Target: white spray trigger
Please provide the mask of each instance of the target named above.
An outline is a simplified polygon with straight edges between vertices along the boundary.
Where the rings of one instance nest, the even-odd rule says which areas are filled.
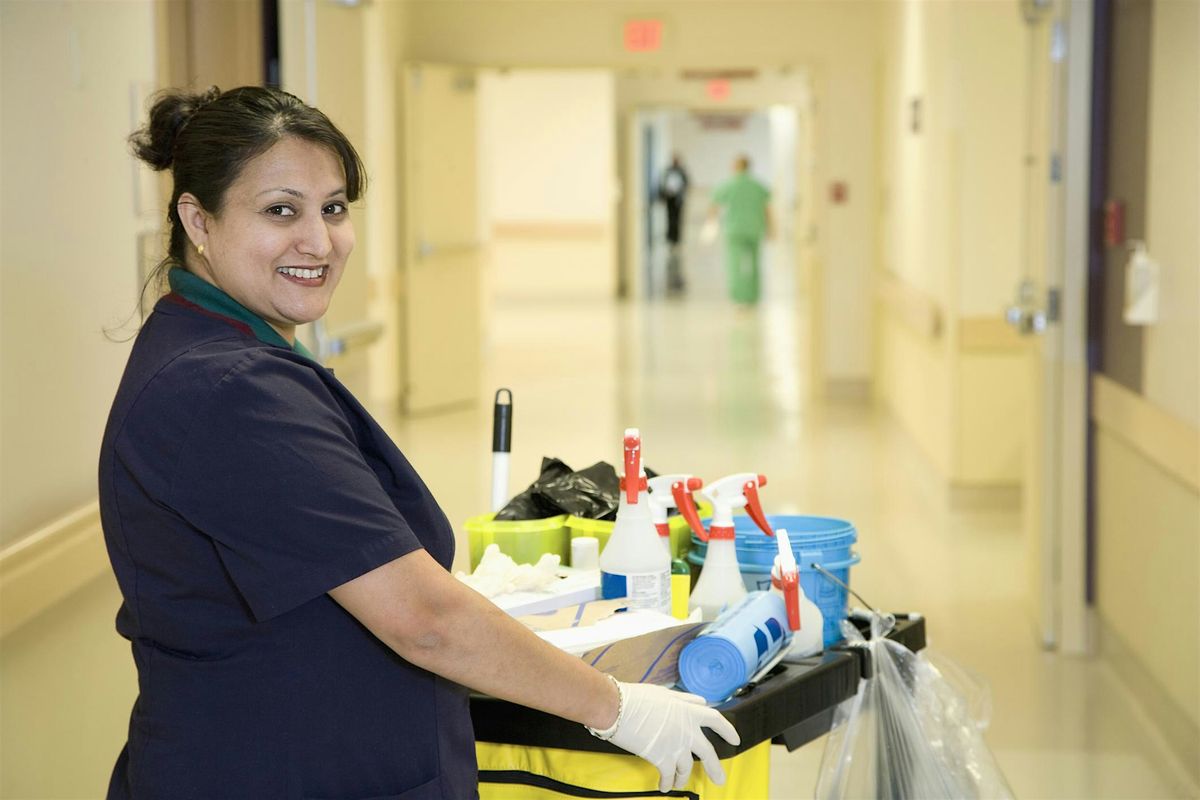
[[[781,574],[792,573],[797,572],[797,563],[792,550],[786,529],[777,529],[775,530],[778,547],[778,555],[776,561],[780,568]]]

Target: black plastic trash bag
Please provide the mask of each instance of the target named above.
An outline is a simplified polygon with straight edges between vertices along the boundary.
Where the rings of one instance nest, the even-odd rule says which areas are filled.
[[[874,800],[955,800],[1012,798],[1012,792],[981,735],[987,723],[985,708],[960,689],[965,672],[943,657],[937,666],[924,654],[915,654],[900,644],[885,638],[895,620],[875,612],[871,620],[871,639],[866,642],[853,624],[842,622],[842,629],[849,643],[868,649],[872,663],[872,676],[861,681],[857,695],[838,706],[823,755],[816,792],[817,800],[844,800],[848,798],[870,798]]]
[[[570,474],[573,470],[558,458],[543,457],[539,478],[525,490],[516,496],[497,513],[494,519],[498,521],[510,521],[543,519],[559,515],[563,513],[555,503],[541,495],[541,490],[545,485]]]
[[[620,494],[619,477],[614,467],[606,462],[601,461],[580,471],[574,471],[558,458],[543,457],[539,478],[497,513],[494,519],[498,521],[511,521],[540,519],[565,514],[585,518],[610,521],[615,520]],[[657,474],[646,467],[647,476],[652,478]]]
[[[608,463],[601,461],[587,468],[551,480],[542,485],[539,491],[542,497],[555,505],[565,513],[584,518],[614,521],[619,501],[619,480],[615,469]]]

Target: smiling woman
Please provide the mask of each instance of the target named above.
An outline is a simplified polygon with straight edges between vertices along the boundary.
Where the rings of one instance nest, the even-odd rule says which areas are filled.
[[[323,146],[288,135],[246,165],[228,189],[220,215],[212,215],[190,191],[179,194],[177,213],[193,247],[186,252],[187,269],[218,287],[275,328],[289,342],[295,341],[295,325],[312,322],[324,315],[355,242],[342,166],[335,154]]]
[[[168,93],[154,103],[148,126],[131,137],[136,153],[155,168],[173,170],[170,251],[161,265],[171,286],[138,334],[110,413],[99,458],[100,507],[106,545],[123,597],[116,629],[131,642],[140,691],[130,718],[128,741],[114,768],[108,797],[182,800],[348,798],[463,800],[477,795],[474,743],[464,686],[573,720],[654,764],[662,790],[688,781],[696,754],[716,780],[724,773],[702,726],[736,744],[739,736],[726,719],[694,698],[657,687],[612,682],[581,660],[551,647],[449,574],[454,552],[454,530],[414,468],[350,392],[295,340],[295,326],[323,316],[355,243],[348,207],[362,191],[362,168],[352,146],[322,113],[279,90],[250,87],[225,92]]]
[[[363,193],[366,176],[356,150],[323,113],[285,92],[245,87],[222,93],[214,86],[201,94],[166,91],[155,100],[148,125],[129,137],[136,155],[156,170],[171,169],[174,188],[168,210],[170,241],[168,254],[152,278],[173,267],[182,268],[216,286],[293,342],[295,326],[323,316],[355,241],[347,206]]]

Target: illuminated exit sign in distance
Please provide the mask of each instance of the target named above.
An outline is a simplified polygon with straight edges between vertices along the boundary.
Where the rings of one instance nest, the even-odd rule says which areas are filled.
[[[655,19],[634,19],[625,22],[623,32],[623,40],[625,51],[638,53],[655,52],[661,48],[662,38],[662,21]]]

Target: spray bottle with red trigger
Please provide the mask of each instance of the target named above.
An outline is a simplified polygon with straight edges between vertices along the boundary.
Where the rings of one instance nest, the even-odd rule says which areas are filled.
[[[726,605],[736,603],[747,594],[737,559],[732,511],[736,508],[745,508],[749,516],[766,535],[773,536],[774,532],[767,522],[758,494],[758,487],[766,485],[766,476],[752,473],[739,473],[714,481],[702,489],[701,493],[712,505],[714,510],[710,528],[707,532],[701,524],[693,506],[689,509],[681,509],[696,535],[708,544],[703,567],[689,603],[690,609],[700,608],[705,620],[714,620]]]
[[[602,597],[606,599],[628,597],[631,608],[656,610],[670,614],[670,556],[661,544],[651,518],[647,479],[642,468],[640,433],[635,427],[624,431],[624,474],[620,481],[621,490],[617,515],[613,530],[599,558]]]
[[[688,615],[688,599],[690,592],[690,569],[685,561],[675,558],[672,546],[668,515],[671,508],[683,510],[687,508],[696,509],[691,493],[703,487],[703,481],[696,477],[684,474],[658,475],[648,481],[651,516],[661,542],[671,558],[671,610],[673,616],[684,620]]]

